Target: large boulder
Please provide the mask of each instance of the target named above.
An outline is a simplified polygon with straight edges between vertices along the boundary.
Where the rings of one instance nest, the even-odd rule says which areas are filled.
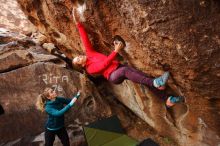
[[[171,137],[181,145],[216,145],[220,143],[220,135],[219,100],[220,74],[219,66],[220,62],[219,19],[219,2],[215,0],[192,0],[181,1],[177,0],[169,1],[164,0],[160,1],[136,0],[114,0],[110,1],[81,1],[86,9],[84,15],[86,20],[85,25],[95,48],[100,52],[108,54],[111,50],[110,45],[111,39],[115,34],[119,34],[126,40],[127,48],[121,52],[122,60],[152,76],[157,76],[165,70],[169,70],[171,73],[169,84],[172,94],[178,94],[186,97],[186,104],[169,109],[164,106],[163,102],[150,93],[147,88],[127,82],[119,86],[114,86],[110,88],[113,94],[117,95],[117,98],[144,120],[160,134],[166,136]],[[22,9],[32,23],[55,44],[62,50],[70,54],[69,58],[83,52],[83,47],[71,15],[73,5],[71,0],[61,1],[57,1],[49,0],[45,1],[41,0],[18,0]]]

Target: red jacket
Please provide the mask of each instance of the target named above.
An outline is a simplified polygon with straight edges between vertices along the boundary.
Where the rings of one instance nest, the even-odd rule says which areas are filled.
[[[113,51],[109,56],[105,56],[105,55],[95,51],[90,42],[86,32],[82,24],[80,23],[77,24],[77,25],[80,35],[82,41],[86,50],[86,54],[87,58],[86,63],[86,69],[89,74],[101,74],[107,79],[108,79],[111,73],[118,67],[119,63],[119,62],[115,60],[115,58],[117,54],[117,52]]]

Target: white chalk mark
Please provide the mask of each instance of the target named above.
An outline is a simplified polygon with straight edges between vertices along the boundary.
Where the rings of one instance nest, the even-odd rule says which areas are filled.
[[[62,76],[62,82],[66,81],[67,83],[68,81],[68,76]]]
[[[85,21],[84,13],[86,9],[86,4],[85,3],[82,5],[78,4],[77,7],[77,9],[76,9],[78,13],[80,15],[80,19],[82,22],[86,22]]]
[[[48,84],[47,79],[47,74],[43,74],[43,80],[45,84]]]
[[[58,83],[58,79],[61,77],[56,76],[52,77],[55,79],[55,83]]]
[[[67,75],[58,76],[51,74],[44,74],[41,76],[39,76],[40,79],[41,77],[43,81],[46,85],[50,84],[51,86],[52,87],[53,87],[55,91],[62,92],[64,91],[63,87],[59,84],[64,82],[68,83],[68,79],[69,80]]]

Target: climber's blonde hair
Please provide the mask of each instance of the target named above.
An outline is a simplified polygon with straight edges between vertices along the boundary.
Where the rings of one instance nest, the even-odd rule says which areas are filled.
[[[36,108],[42,112],[44,112],[45,108],[45,104],[48,99],[50,91],[54,89],[48,87],[44,89],[43,93],[38,96],[36,104]]]

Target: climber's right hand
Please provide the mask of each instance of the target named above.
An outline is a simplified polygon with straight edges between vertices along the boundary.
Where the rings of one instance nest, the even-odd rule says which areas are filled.
[[[77,99],[78,98],[72,98],[72,99],[69,104],[71,106],[73,106]]]
[[[77,98],[79,98],[81,94],[81,90],[79,90],[76,95],[75,98],[79,99]]]
[[[114,43],[115,51],[116,52],[118,52],[124,47],[122,42],[117,40],[116,40],[112,43]]]

